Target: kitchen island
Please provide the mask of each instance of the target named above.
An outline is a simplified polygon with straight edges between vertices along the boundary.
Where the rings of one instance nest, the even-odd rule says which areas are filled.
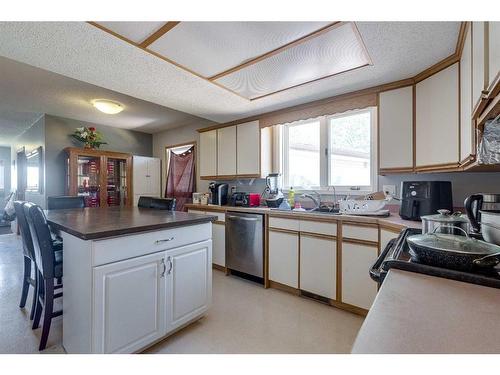
[[[68,353],[134,353],[142,350],[203,316],[211,303],[212,222],[216,218],[211,216],[131,207],[115,207],[109,208],[75,209],[48,211],[47,220],[52,229],[60,232],[64,243],[63,280],[64,287],[63,308],[63,346]]]
[[[400,354],[469,353],[500,353],[500,289],[483,286],[395,269],[391,269],[388,274],[362,327],[353,346],[352,353],[365,354],[379,354],[383,353]]]

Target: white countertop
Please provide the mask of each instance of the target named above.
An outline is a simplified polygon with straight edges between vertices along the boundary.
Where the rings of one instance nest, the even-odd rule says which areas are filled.
[[[487,287],[415,273],[392,269],[388,274],[364,323],[353,346],[352,353],[500,353],[500,289]]]

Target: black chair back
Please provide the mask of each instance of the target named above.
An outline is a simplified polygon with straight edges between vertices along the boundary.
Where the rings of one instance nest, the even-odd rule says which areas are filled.
[[[63,209],[80,208],[85,208],[85,201],[83,196],[52,196],[48,198],[48,209],[51,210]]]
[[[19,227],[20,233],[21,233],[23,252],[24,256],[29,258],[34,261],[35,257],[32,239],[29,226],[26,217],[23,206],[27,203],[24,201],[15,201],[14,206]]]
[[[44,279],[53,279],[54,275],[55,253],[52,246],[52,239],[50,229],[43,211],[40,206],[32,203],[26,203],[24,206],[25,215],[31,232],[36,264],[41,274]]]
[[[176,198],[156,198],[152,197],[140,196],[138,203],[138,207],[145,208],[149,208],[163,210],[167,210],[174,211],[176,206]]]
[[[139,199],[138,203],[138,207],[145,208],[151,208],[151,204],[153,199],[152,197],[142,196],[140,196]]]

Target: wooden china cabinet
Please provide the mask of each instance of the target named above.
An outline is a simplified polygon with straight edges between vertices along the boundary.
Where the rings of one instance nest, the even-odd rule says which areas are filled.
[[[131,206],[133,197],[132,186],[132,156],[131,154],[100,150],[70,147],[65,149],[67,156],[67,194],[74,196],[85,196],[85,207]]]

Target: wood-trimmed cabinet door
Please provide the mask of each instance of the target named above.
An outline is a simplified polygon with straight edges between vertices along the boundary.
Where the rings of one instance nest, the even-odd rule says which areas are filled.
[[[342,290],[341,294],[343,303],[369,310],[377,293],[377,283],[372,280],[369,275],[369,269],[375,262],[377,258],[377,247],[363,244],[354,243],[342,241]]]
[[[213,252],[212,263],[225,268],[225,223],[212,223],[212,232]]]
[[[471,26],[472,46],[472,107],[475,108],[479,105],[483,96],[483,91],[487,89],[487,82],[488,72],[485,57],[486,50],[485,41],[485,27],[486,25],[484,21],[474,21]]]
[[[170,250],[166,252],[167,296],[166,302],[167,308],[167,332],[170,332],[194,320],[207,310],[211,303],[212,293],[212,240],[202,242]]]
[[[488,87],[491,91],[493,85],[500,79],[500,22],[496,21],[488,21],[488,35],[489,45],[488,50],[489,64],[488,62],[489,70],[489,82]]]
[[[390,241],[391,240],[398,237],[399,233],[399,232],[388,230],[381,228],[380,231],[380,252],[382,252]]]
[[[379,168],[381,173],[388,172],[407,172],[412,171],[413,167],[413,86],[392,90],[379,93],[379,121],[378,125],[379,129]]]
[[[475,153],[474,140],[474,124],[472,118],[472,41],[470,24],[469,23],[460,62],[460,144],[460,160],[462,164],[467,164]]]
[[[260,140],[260,131],[259,122],[258,120],[237,125],[237,175],[249,175],[260,176],[260,155],[261,151]]]
[[[93,336],[92,353],[133,353],[165,335],[166,331],[166,287],[164,270],[165,252],[160,252],[96,267],[94,271],[93,280],[94,287]]]
[[[237,127],[235,126],[228,127],[217,129],[217,176],[233,176],[237,174]]]
[[[337,252],[337,243],[335,239],[323,238],[316,236],[301,233],[300,238],[300,289],[324,297],[336,300]]]
[[[200,139],[199,152],[200,174],[200,177],[212,177],[217,175],[217,130],[213,130],[209,131],[203,132],[199,135]]]
[[[447,169],[457,168],[459,160],[459,64],[455,63],[447,68],[417,83],[416,89],[416,171]]]
[[[299,233],[278,231],[269,229],[269,280],[297,289],[299,287],[298,283],[299,263]]]

